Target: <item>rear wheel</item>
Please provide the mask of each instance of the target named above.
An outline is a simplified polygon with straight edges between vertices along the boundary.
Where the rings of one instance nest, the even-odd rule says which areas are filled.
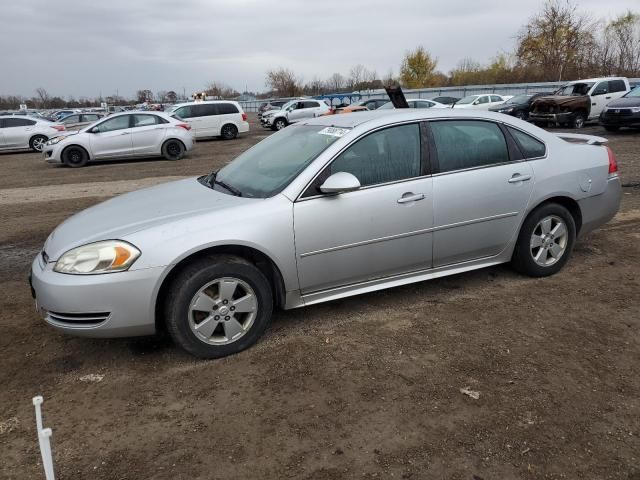
[[[64,165],[74,168],[83,167],[88,163],[88,155],[86,151],[82,148],[78,146],[70,146],[65,149],[62,154],[62,161]]]
[[[36,135],[30,139],[29,145],[31,149],[35,151],[40,152],[43,150],[44,146],[48,139],[46,136],[42,135]]]
[[[174,341],[187,352],[201,358],[218,358],[239,352],[254,344],[263,333],[270,322],[273,308],[272,291],[269,282],[259,269],[251,263],[240,257],[228,255],[213,255],[187,267],[175,278],[170,287],[165,306],[165,316],[167,328]]]
[[[177,160],[181,159],[184,155],[185,149],[184,145],[178,140],[172,139],[174,140],[169,140],[163,144],[162,153],[165,159],[170,160]]]
[[[238,130],[235,125],[231,124],[227,124],[222,127],[221,131],[221,135],[223,139],[228,140],[234,139],[236,138],[238,134]]]
[[[566,263],[571,255],[575,241],[576,233],[575,222],[572,215],[564,206],[554,203],[549,203],[539,207],[530,214],[524,222],[520,232],[512,260],[513,267],[522,273],[535,277],[542,277],[557,273]]]

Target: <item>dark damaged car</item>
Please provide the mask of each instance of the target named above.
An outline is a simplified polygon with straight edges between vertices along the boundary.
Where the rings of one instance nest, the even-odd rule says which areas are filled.
[[[529,120],[539,126],[556,125],[564,127],[582,128],[589,121],[597,121],[607,104],[612,101],[621,97],[630,90],[628,79],[623,77],[608,77],[606,78],[597,78],[570,82],[558,89],[553,95],[543,96],[535,100],[532,105]]]

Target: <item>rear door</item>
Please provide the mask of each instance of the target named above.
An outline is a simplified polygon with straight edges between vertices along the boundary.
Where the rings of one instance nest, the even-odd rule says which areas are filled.
[[[507,137],[497,123],[481,120],[444,120],[429,122],[432,138],[432,144],[435,148],[433,185],[434,205],[434,240],[433,252],[435,268],[448,265],[494,256],[502,252],[516,233],[527,207],[532,191],[534,180],[531,165],[525,161],[511,136]]]
[[[168,124],[165,119],[153,114],[133,114],[133,119],[131,131],[132,151],[133,155],[145,155],[160,154],[162,143],[166,134],[166,128]]]
[[[130,123],[132,115],[120,115],[120,116],[109,118],[95,126],[92,130],[90,141],[91,151],[95,159],[130,156],[132,153],[132,143]]]
[[[195,105],[194,109],[197,114],[197,137],[213,137],[219,135],[221,124],[220,126],[219,103],[205,103],[203,104]]]
[[[241,121],[241,117],[240,113],[238,109],[235,104],[225,102],[217,104],[218,112],[218,122],[215,136],[220,136],[222,126],[226,124],[233,124],[239,127]]]

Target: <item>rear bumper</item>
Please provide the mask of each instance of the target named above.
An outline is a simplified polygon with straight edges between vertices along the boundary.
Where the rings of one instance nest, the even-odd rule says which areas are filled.
[[[620,177],[616,175],[609,178],[605,189],[602,194],[589,197],[578,201],[582,216],[582,227],[578,236],[583,236],[609,221],[615,216],[619,209],[622,194]]]

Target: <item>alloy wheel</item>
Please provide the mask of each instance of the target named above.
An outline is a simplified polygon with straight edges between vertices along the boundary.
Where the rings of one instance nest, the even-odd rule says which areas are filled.
[[[32,145],[35,151],[41,152],[43,149],[44,145],[46,141],[47,140],[42,137],[37,137],[33,140]]]
[[[565,222],[558,216],[552,215],[543,218],[536,226],[533,231],[530,241],[530,252],[532,257],[536,264],[545,267],[553,265],[562,257],[566,250],[568,243],[568,231]]]
[[[208,283],[195,294],[190,302],[188,316],[191,330],[199,340],[212,345],[225,345],[235,342],[249,331],[255,321],[258,311],[257,297],[253,289],[244,281],[234,277],[223,277]]]

